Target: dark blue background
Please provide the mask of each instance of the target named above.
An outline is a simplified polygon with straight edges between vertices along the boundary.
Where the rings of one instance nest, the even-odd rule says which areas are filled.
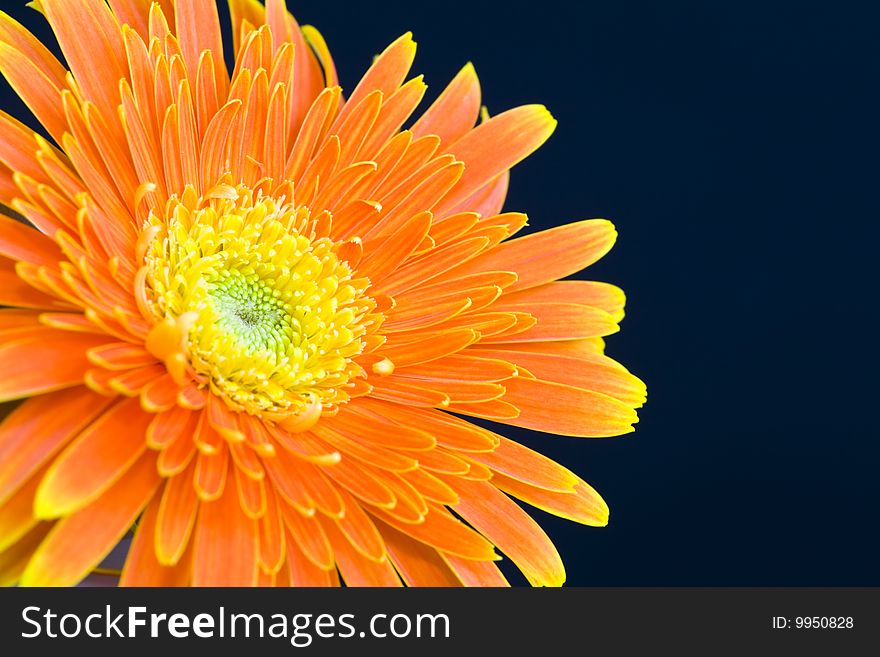
[[[575,470],[602,491],[613,511],[608,529],[586,528],[536,512],[558,545],[574,585],[878,585],[878,433],[872,419],[876,390],[878,186],[880,52],[877,14],[868,3],[644,1],[437,2],[300,0],[289,3],[301,22],[318,25],[333,51],[343,86],[350,91],[376,52],[408,29],[420,44],[416,65],[435,95],[468,59],[475,63],[492,114],[522,103],[544,102],[559,120],[557,132],[539,152],[514,170],[507,208],[529,212],[532,230],[589,217],[610,217],[621,234],[615,251],[584,276],[616,282],[628,292],[628,311],[621,333],[608,339],[608,351],[649,383],[649,400],[635,434],[612,440],[569,439],[506,431]]]

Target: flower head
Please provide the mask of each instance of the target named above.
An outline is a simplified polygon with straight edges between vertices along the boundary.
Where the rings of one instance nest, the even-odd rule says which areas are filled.
[[[186,368],[233,410],[277,421],[302,414],[311,403],[327,407],[348,401],[346,386],[351,378],[363,375],[363,369],[354,359],[364,351],[361,338],[381,324],[382,315],[374,312],[376,303],[365,294],[369,279],[355,279],[348,263],[337,256],[332,238],[317,235],[307,207],[294,205],[281,196],[264,198],[261,192],[227,186],[218,197],[191,204],[169,199],[166,214],[172,221],[151,216],[145,233],[145,256],[136,288],[144,315],[155,321],[147,339],[147,349],[173,369],[176,358],[182,365],[179,382],[186,381]]]
[[[563,583],[563,564],[548,537],[512,498],[586,525],[605,525],[609,509],[577,474],[465,417],[571,436],[610,436],[630,432],[646,393],[642,382],[602,352],[623,314],[623,293],[607,283],[562,279],[594,263],[611,248],[617,233],[607,220],[588,220],[512,239],[527,223],[523,213],[503,212],[509,169],[546,141],[556,124],[543,106],[523,106],[480,121],[480,91],[473,67],[466,66],[417,121],[409,121],[427,88],[420,77],[407,80],[416,47],[408,33],[384,50],[351,93],[343,96],[325,41],[313,27],[300,27],[280,0],[230,0],[236,65],[229,75],[214,1],[42,0],[37,5],[53,29],[70,71],[14,19],[0,13],[0,70],[46,131],[44,136],[0,112],[0,202],[8,215],[0,218],[0,401],[20,401],[0,426],[0,583],[67,586],[83,580],[134,527],[120,583],[127,585],[336,585],[504,585],[495,561],[502,552],[537,586]]]

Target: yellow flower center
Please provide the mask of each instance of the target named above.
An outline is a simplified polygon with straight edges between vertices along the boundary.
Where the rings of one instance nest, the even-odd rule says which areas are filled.
[[[145,233],[151,241],[144,248],[146,305],[159,324],[181,326],[181,346],[193,375],[235,410],[281,419],[347,400],[346,383],[364,371],[352,359],[363,351],[364,317],[375,305],[364,293],[367,281],[354,279],[349,265],[336,257],[332,240],[316,236],[308,209],[243,188],[221,185],[206,199],[191,194],[169,201],[164,220],[151,215]]]

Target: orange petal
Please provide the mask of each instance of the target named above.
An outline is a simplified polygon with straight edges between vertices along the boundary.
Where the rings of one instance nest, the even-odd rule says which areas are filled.
[[[455,275],[494,270],[511,271],[518,273],[518,280],[506,289],[507,293],[534,287],[577,272],[594,263],[607,253],[613,245],[617,235],[613,225],[605,219],[591,219],[561,226],[522,237],[504,243],[487,253],[454,270]]]
[[[345,512],[342,517],[334,519],[337,527],[356,550],[365,557],[374,561],[381,561],[385,555],[385,545],[382,536],[376,527],[372,519],[366,514],[358,501],[354,497],[342,491],[344,502]]]
[[[387,277],[378,288],[379,292],[394,295],[408,291],[417,286],[424,286],[426,282],[443,274],[449,276],[449,272],[458,271],[463,263],[467,263],[473,259],[490,244],[489,237],[478,236],[451,243],[441,248],[435,249],[424,256],[412,260]]]
[[[581,480],[575,486],[572,492],[557,492],[535,487],[496,473],[491,482],[502,490],[533,506],[547,512],[585,525],[601,527],[608,525],[609,510],[607,504],[593,488]]]
[[[479,219],[479,214],[472,212],[460,212],[437,220],[432,223],[431,229],[429,234],[434,243],[434,247],[446,244],[456,239],[460,239],[470,231],[477,223]]]
[[[462,475],[461,478],[474,481],[488,481],[493,478],[494,475],[492,471],[487,467],[462,455],[461,458],[467,461],[469,468],[468,472]]]
[[[149,35],[149,26],[148,22],[150,9],[153,2],[157,2],[165,16],[174,17],[173,0],[108,0],[111,7],[121,23],[130,25],[136,29],[142,38],[147,40]]]
[[[408,586],[455,587],[462,585],[461,581],[452,571],[437,551],[409,537],[382,522],[381,532],[388,550],[389,555],[400,575]]]
[[[224,492],[227,487],[236,490],[232,482],[227,483],[227,477],[229,469],[229,448],[223,443],[216,452],[212,453],[200,450],[197,456],[194,478],[196,492],[201,500],[206,502],[217,500]]]
[[[151,417],[141,411],[137,400],[129,399],[116,404],[84,430],[51,465],[39,488],[34,507],[35,514],[42,518],[51,518],[69,514],[83,507],[99,497],[120,478],[125,479],[125,474],[146,450],[144,436]]]
[[[25,333],[41,326],[40,319],[42,314],[36,311],[31,310],[9,309],[0,309],[0,332],[2,332],[3,337],[7,337],[11,334],[16,334],[24,329]]]
[[[244,28],[252,29],[266,22],[266,8],[260,3],[254,0],[229,0],[228,4],[235,50],[237,53],[241,45],[241,38]],[[286,37],[286,33],[283,29],[279,31],[275,23],[270,23],[276,40],[281,40]],[[284,0],[268,0],[267,5],[269,7],[280,5],[280,10],[286,14]]]
[[[417,212],[425,210],[432,210],[461,177],[465,168],[464,163],[456,160],[450,155],[444,155],[430,162],[406,180],[388,197],[383,197],[380,201],[383,207],[382,217],[365,233],[365,237],[372,238],[379,235],[388,235],[398,230]]]
[[[222,436],[229,441],[238,442],[242,442],[245,437],[237,422],[237,414],[232,412],[223,400],[216,396],[211,395],[207,404],[207,418],[213,428]]]
[[[315,441],[308,432],[300,432],[292,433],[278,426],[264,425],[258,420],[249,421],[249,437],[254,440],[253,445],[257,451],[271,446],[269,435],[286,451],[300,459],[320,465],[331,465],[337,463],[340,459],[339,453]]]
[[[308,25],[303,25],[300,29],[309,46],[318,60],[324,73],[325,86],[334,86],[338,84],[338,77],[333,59],[324,39],[320,32],[314,26]]]
[[[449,404],[446,410],[463,415],[482,418],[505,423],[510,423],[520,415],[520,410],[513,404],[502,399],[477,403],[455,404]]]
[[[456,206],[448,210],[449,214],[468,211],[477,213],[485,217],[490,217],[501,212],[508,193],[510,175],[509,170],[501,173]],[[517,231],[511,231],[511,235]]]
[[[314,434],[342,453],[344,458],[350,457],[381,469],[396,472],[401,472],[414,469],[418,466],[417,460],[411,456],[407,455],[369,443],[365,444],[359,441],[357,432],[348,431],[341,426],[335,431],[330,421],[326,422],[321,422],[311,430]]]
[[[388,318],[383,325],[383,332],[388,333],[403,332],[412,333],[434,327],[435,331],[444,332],[449,328],[449,322],[455,318],[462,318],[462,313],[471,309],[475,304],[474,298],[461,293],[456,295],[443,298],[429,299],[416,299],[408,295],[400,298],[392,313],[388,313]],[[494,296],[500,295],[500,290],[494,288],[488,291]]]
[[[287,547],[287,569],[291,586],[304,587],[320,587],[339,586],[338,576],[335,568],[325,569],[318,567],[307,557],[289,532],[285,529],[285,543]]]
[[[395,474],[387,473],[382,478],[383,483],[393,492],[397,500],[395,506],[383,510],[395,519],[407,525],[420,524],[428,513],[427,501],[421,495],[416,488]]]
[[[98,326],[83,315],[72,313],[41,313],[39,317],[42,324],[49,327],[69,331],[100,334],[104,332]]]
[[[394,587],[399,587],[403,585],[390,562],[386,557],[378,563],[365,557],[351,545],[336,526],[331,521],[322,519],[322,524],[332,547],[336,564],[346,585],[350,587],[369,587],[373,586]]]
[[[177,396],[178,402],[182,407],[193,410],[198,410],[203,408],[206,404],[208,396],[206,391],[197,387],[194,383],[190,383],[181,388]]]
[[[196,444],[193,438],[192,432],[186,431],[181,431],[166,445],[162,449],[157,460],[157,467],[160,474],[164,477],[170,477],[179,474],[188,466],[196,452]]]
[[[328,477],[360,499],[369,504],[386,508],[393,507],[397,501],[396,496],[386,484],[378,478],[373,476],[352,459],[344,459],[338,463],[322,469]]]
[[[425,379],[436,379],[457,381],[501,382],[517,375],[517,369],[513,364],[501,359],[485,358],[465,352],[452,355],[430,362],[406,368],[402,373],[409,377]]]
[[[556,434],[585,437],[604,437],[620,435],[634,431],[631,425],[639,421],[636,412],[628,405],[604,394],[560,384],[521,377],[504,382],[507,392],[503,400],[519,409],[519,415],[515,418],[505,419],[504,423]]]
[[[183,561],[176,567],[165,566],[157,560],[154,545],[154,535],[160,498],[155,495],[138,523],[133,540],[129,549],[119,582],[120,587],[161,587],[184,586],[188,583],[189,573],[189,563]]]
[[[310,204],[314,198],[320,181],[330,177],[338,162],[340,151],[340,141],[336,135],[331,135],[309,164],[304,172],[300,181],[300,197],[303,203]]]
[[[315,508],[331,518],[338,518],[343,516],[345,512],[345,506],[340,492],[336,486],[326,478],[320,469],[311,463],[303,461],[296,464],[296,469],[299,474],[298,478],[306,494]]]
[[[132,159],[132,164],[140,179],[154,182],[159,197],[166,197],[158,136],[152,117],[152,111],[139,111],[139,107],[152,109],[152,71],[148,82],[145,72],[151,68],[147,61],[149,56],[143,43],[131,37],[130,31],[126,31],[129,58],[132,59],[132,71],[144,79],[134,79],[135,92],[126,81],[120,82],[120,89],[122,106],[119,113],[119,119],[127,140],[128,150]],[[139,93],[140,99],[135,98],[134,93]]]
[[[56,244],[39,232],[19,221],[0,215],[0,255],[16,260],[21,260],[39,265],[56,266],[63,258],[61,251]]]
[[[254,519],[258,519],[265,515],[267,510],[266,491],[266,487],[263,480],[251,478],[237,468],[233,466],[233,470],[235,477],[235,485],[238,493],[240,505],[247,516]],[[227,485],[234,485],[230,481]]]
[[[553,282],[537,287],[506,295],[503,299],[504,303],[522,304],[556,302],[581,304],[593,306],[601,309],[611,314],[614,320],[619,322],[622,318],[626,299],[623,290],[616,286],[607,283],[591,281],[571,280]]]
[[[107,369],[116,370],[123,370],[148,366],[157,362],[156,358],[141,346],[123,342],[117,342],[94,347],[87,351],[88,358],[94,364]]]
[[[200,414],[179,407],[175,407],[167,411],[153,416],[145,435],[147,445],[152,449],[162,449],[177,439],[181,434],[188,433],[190,439],[193,434]]]
[[[285,452],[278,452],[274,456],[263,459],[263,465],[276,492],[286,503],[306,513],[313,512],[315,507],[313,501],[300,481],[300,469],[296,459]]]
[[[380,509],[370,509],[371,514],[409,536],[436,549],[470,559],[485,560],[492,560],[496,557],[492,545],[480,535],[452,516],[445,508],[429,503],[429,512],[420,524],[409,524],[403,523]]]
[[[185,471],[168,479],[163,488],[156,516],[153,543],[154,552],[159,563],[165,566],[172,566],[178,563],[188,546],[199,507],[199,501],[193,485],[194,467],[192,462]]]
[[[0,553],[0,586],[7,587],[17,584],[28,562],[52,527],[53,523],[43,522],[38,525],[8,549]]]
[[[404,343],[399,343],[390,341],[376,354],[392,361],[396,367],[404,367],[428,362],[451,355],[474,343],[478,338],[475,332],[469,329],[460,329],[447,332],[440,337],[435,336],[419,339]]]
[[[456,512],[490,540],[514,562],[533,586],[561,586],[565,579],[564,567],[555,547],[537,523],[509,498],[488,482],[474,482],[459,479],[453,484],[462,499],[455,508]]]
[[[226,443],[222,436],[211,424],[209,418],[209,411],[206,410],[199,414],[199,418],[193,434],[193,440],[200,453],[212,455],[218,453],[221,449],[225,449]],[[210,404],[211,398],[208,399]]]
[[[592,359],[553,353],[553,346],[549,347],[545,353],[522,351],[514,349],[504,350],[508,345],[498,344],[498,350],[494,350],[487,344],[488,349],[478,351],[491,357],[502,358],[526,370],[539,379],[598,392],[612,397],[635,407],[641,406],[646,400],[646,388],[643,382],[608,358]]]
[[[381,400],[403,405],[427,408],[449,406],[450,399],[445,393],[434,391],[429,388],[409,383],[399,378],[393,379],[377,379],[372,385],[371,396]]]
[[[260,458],[251,445],[239,443],[229,443],[228,445],[236,467],[248,476],[254,479],[263,479],[265,476],[265,471]]]
[[[40,522],[33,514],[33,500],[38,486],[42,477],[43,471],[41,470],[36,472],[13,494],[0,506],[0,554],[22,538]]]
[[[479,381],[456,380],[424,377],[406,376],[406,370],[402,370],[401,373],[383,379],[384,385],[405,386],[415,386],[435,392],[444,394],[451,403],[475,403],[491,401],[501,398],[504,394],[505,390],[501,384]]]
[[[345,167],[334,174],[330,180],[321,185],[320,193],[311,205],[311,212],[313,217],[326,210],[345,206],[352,193],[352,189],[360,182],[371,177],[377,171],[375,162],[366,162],[356,162]]]
[[[201,178],[205,185],[213,184],[227,170],[227,153],[230,147],[231,131],[235,124],[243,103],[237,99],[232,99],[219,110],[210,121],[203,142],[200,162]]]
[[[70,586],[77,583],[99,564],[125,534],[154,493],[161,480],[156,473],[153,454],[145,454],[128,472],[126,476],[119,480],[89,505],[58,522],[34,554],[21,578],[21,586]]]
[[[374,403],[379,413],[401,426],[419,426],[421,430],[433,436],[436,444],[456,450],[481,452],[493,450],[499,441],[492,433],[473,424],[439,411],[431,409],[409,409],[405,407],[369,400],[358,400],[361,404]],[[397,432],[397,425],[393,430]]]
[[[393,431],[389,431],[388,421],[389,405],[382,402],[364,398],[343,406],[334,417],[321,419],[332,428],[350,437],[354,431],[359,440],[368,442],[394,449],[420,451],[433,448],[436,444],[436,440],[424,430],[416,427],[417,422],[412,423],[400,422],[393,427]]]
[[[594,306],[552,302],[546,303],[514,304],[506,303],[503,299],[493,305],[492,309],[503,312],[528,313],[537,319],[536,325],[520,333],[506,335],[502,337],[490,337],[481,342],[489,343],[572,340],[606,336],[619,331],[619,327],[610,314]]]
[[[293,541],[312,564],[321,569],[328,570],[333,567],[334,559],[333,549],[327,537],[325,528],[315,515],[307,516],[293,508],[282,504],[280,508],[284,523]]]
[[[32,59],[18,48],[7,41],[5,33],[0,40],[0,70],[17,95],[21,98],[53,138],[60,139],[67,127],[60,101],[61,89],[65,86],[61,79],[55,78],[40,67],[39,63]],[[4,15],[3,25],[15,23]]]
[[[603,354],[605,344],[603,338],[584,338],[586,339],[564,341],[525,343],[509,343],[495,347],[489,344],[488,349],[493,350],[500,348],[506,350],[547,354],[552,356],[557,354],[599,362],[612,366],[623,368],[617,362]],[[471,348],[475,350],[482,352],[480,345],[475,345]]]
[[[403,84],[398,90],[384,100],[380,113],[369,135],[367,136],[357,154],[356,159],[373,159],[395,134],[399,134],[400,128],[420,103],[427,88],[421,75]]]
[[[5,258],[0,257],[0,304],[7,306],[48,310],[71,309],[71,304],[36,289],[21,278],[16,271],[16,267],[13,262]]]
[[[174,379],[170,374],[166,373],[148,384],[141,390],[140,396],[142,408],[146,411],[152,413],[162,413],[176,407],[178,393],[180,389]]]
[[[214,69],[216,73],[216,82],[218,90],[223,93],[228,85],[223,56],[223,42],[216,2],[212,0],[189,0],[191,1],[175,3],[174,15],[176,26],[176,35],[187,67],[190,80],[196,80],[200,57],[206,49],[214,60]]]
[[[286,41],[294,44],[294,77],[295,83],[292,96],[291,127],[295,130],[299,127],[310,106],[325,86],[325,81],[319,63],[312,50],[307,44],[299,25],[291,14],[285,10],[285,0],[268,0],[266,7],[266,24],[270,25],[277,46]]]
[[[340,169],[350,164],[353,158],[371,129],[379,114],[383,97],[382,93],[374,90],[365,96],[352,109],[347,115],[344,120],[340,120],[334,130],[340,141],[341,147],[339,159]]]
[[[437,206],[436,212],[440,217],[445,212],[453,209],[463,200],[478,190],[494,178],[527,157],[547,140],[556,127],[556,121],[542,105],[529,105],[515,108],[494,116],[466,134],[446,149],[466,164],[465,172],[455,189]]]
[[[133,199],[139,184],[131,158],[124,148],[120,148],[120,139],[122,135],[121,126],[113,115],[113,122],[106,122],[97,107],[91,103],[84,103],[83,108],[83,126],[88,130],[89,138],[94,144],[99,154],[90,153],[90,157],[103,159],[112,185],[121,192],[123,200]],[[128,268],[132,264],[127,261],[119,266]],[[68,96],[65,92],[63,97],[65,103]],[[80,146],[84,143],[85,139],[81,139]],[[76,130],[75,123],[70,128]]]
[[[282,568],[289,549],[286,543],[285,536],[286,532],[282,520],[277,498],[271,486],[266,486],[266,512],[259,521],[260,530],[259,547],[259,564],[262,570],[272,573],[276,573]]]
[[[364,245],[366,255],[358,265],[358,274],[365,276],[376,282],[380,281],[408,258],[424,238],[430,228],[432,216],[430,212],[420,212],[415,214],[398,229],[391,234],[371,241]]]
[[[480,561],[465,559],[453,555],[441,554],[444,560],[465,586],[474,587],[510,587],[509,583],[493,561]]]
[[[61,87],[65,84],[66,69],[38,39],[20,24],[3,12],[0,16],[0,41],[9,44],[31,60],[49,79],[53,80],[56,86]]]
[[[223,61],[216,61],[214,53],[210,51],[202,51],[198,59],[198,69],[193,87],[194,102],[193,107],[198,132],[197,139],[203,140],[211,120],[216,114],[220,106],[221,98],[225,98],[224,90],[228,84],[226,72],[222,67]],[[278,127],[275,123],[271,123],[272,128],[281,138],[281,147],[285,149],[287,145],[286,138],[286,126]],[[279,94],[286,100],[286,88],[279,87]],[[273,169],[272,175],[277,176],[282,171]],[[203,180],[203,190],[206,183],[211,184]],[[221,67],[218,71],[218,63]]]
[[[353,91],[344,108],[340,111],[336,125],[340,125],[349,113],[368,95],[377,90],[388,97],[401,85],[412,65],[415,56],[416,46],[411,33],[406,33],[389,45],[376,59]]]
[[[433,472],[452,475],[464,475],[469,472],[470,466],[468,462],[444,449],[438,448],[419,455],[419,466]]]
[[[299,180],[311,159],[315,149],[328,128],[334,116],[340,100],[341,90],[337,87],[322,90],[309,108],[290,153],[286,166],[286,178],[290,180]]]
[[[484,234],[488,236],[499,234],[500,229],[504,229],[500,237],[493,239],[493,245],[517,233],[528,224],[528,216],[519,212],[505,212],[507,213],[496,214],[482,218],[473,232],[477,234]]]
[[[435,101],[413,125],[411,130],[416,137],[431,134],[438,135],[445,144],[453,143],[462,137],[474,126],[479,114],[481,103],[481,92],[478,78],[472,64],[468,63],[458,73]]]
[[[0,504],[10,496],[35,471],[53,456],[77,434],[107,408],[111,400],[100,396],[83,387],[78,387],[32,398],[20,404],[0,425]]]
[[[35,335],[0,344],[0,368],[4,373],[0,386],[0,402],[74,386],[83,382],[85,373],[90,364],[86,356],[86,350],[106,340],[100,336],[58,331],[49,334],[41,332]],[[40,367],[33,367],[34,363],[39,363]]]
[[[377,154],[378,174],[363,191],[365,195],[378,201],[383,208],[395,206],[408,196],[415,187],[423,182],[434,173],[456,161],[454,155],[438,153],[440,142],[439,137],[432,135],[413,140],[411,132],[405,131],[391,141]]]
[[[256,522],[245,515],[239,503],[238,495],[234,486],[226,486],[218,500],[201,503],[193,539],[193,586],[254,586],[257,580],[258,528]]]
[[[114,116],[118,99],[118,81],[127,77],[124,45],[119,25],[109,8],[103,0],[84,0],[74,3],[64,0],[40,0],[43,12],[50,24],[68,64],[85,98],[96,103],[106,116]],[[84,40],[82,34],[89,34],[91,38]],[[94,62],[101,62],[99,67]]]
[[[458,496],[453,489],[438,478],[430,473],[425,469],[420,468],[412,471],[400,474],[400,477],[416,490],[424,499],[432,501],[442,505],[447,505],[454,506],[458,501]]]
[[[499,437],[500,441],[496,449],[489,453],[469,454],[468,458],[488,466],[495,473],[501,473],[521,482],[550,491],[569,493],[580,480],[575,474],[547,457],[507,438]]]

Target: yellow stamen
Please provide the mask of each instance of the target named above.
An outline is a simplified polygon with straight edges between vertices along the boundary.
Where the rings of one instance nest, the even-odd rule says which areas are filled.
[[[395,368],[393,361],[388,358],[385,358],[372,365],[372,372],[380,376],[387,376],[393,373]]]
[[[279,422],[279,426],[288,431],[294,433],[298,433],[306,431],[314,426],[320,418],[322,413],[322,405],[319,401],[312,399],[303,411],[298,415],[286,417]]]
[[[221,185],[201,200],[188,190],[180,198],[170,200],[163,220],[152,215],[145,230],[152,237],[144,255],[146,304],[157,322],[147,339],[147,348],[178,374],[186,367],[203,387],[208,387],[233,409],[281,422],[290,430],[305,430],[317,421],[323,407],[348,401],[345,384],[364,370],[352,360],[362,352],[367,315],[376,305],[365,293],[366,279],[353,279],[349,265],[337,257],[332,240],[315,237],[308,209],[243,188]]]

